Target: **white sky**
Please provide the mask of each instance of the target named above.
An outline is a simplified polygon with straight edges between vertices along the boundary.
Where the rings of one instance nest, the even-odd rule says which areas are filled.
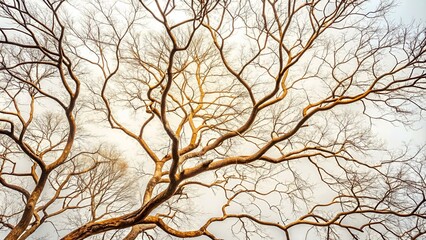
[[[426,0],[399,0],[398,6],[394,9],[392,15],[396,20],[400,20],[404,22],[405,23],[409,23],[414,20],[419,21],[426,22]]]
[[[380,130],[381,132],[380,136],[388,140],[387,143],[395,147],[399,145],[404,142],[409,143],[421,145],[426,143],[426,120],[425,118],[414,126],[415,130],[405,129],[402,127],[397,128],[393,127],[389,124],[385,124],[381,126]],[[400,21],[405,24],[409,24],[413,22],[417,23],[421,23],[426,26],[426,0],[397,0],[397,7],[395,7],[390,15],[396,21]]]
[[[408,24],[414,21],[425,24],[426,26],[426,0],[399,0],[398,6],[392,10],[391,16],[393,17],[395,21],[401,21],[404,23]],[[384,138],[391,139],[394,137],[400,138],[400,141],[408,140],[413,138],[420,143],[426,143],[426,120],[423,120],[419,125],[420,129],[417,131],[412,131],[406,132],[404,128],[387,128],[383,126],[381,127],[385,129],[382,133]],[[3,236],[0,232],[0,240]],[[382,1],[380,0],[374,0],[377,1]]]

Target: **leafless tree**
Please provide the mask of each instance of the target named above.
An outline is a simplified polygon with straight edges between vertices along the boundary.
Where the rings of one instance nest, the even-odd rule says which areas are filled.
[[[388,123],[410,127],[424,120],[426,85],[426,28],[422,25],[403,26],[393,23],[386,15],[394,3],[385,1],[332,0],[242,1],[205,0],[201,1],[82,1],[37,1],[1,0],[0,52],[1,192],[5,206],[1,205],[0,222],[8,234],[6,239],[26,239],[44,224],[51,223],[63,239],[105,238],[128,239],[189,238],[193,237],[253,239],[268,238],[291,239],[304,235],[308,238],[341,239],[415,239],[426,234],[426,190],[425,147],[408,145],[392,150],[376,136],[377,124]],[[110,142],[127,151],[120,154],[102,147]]]

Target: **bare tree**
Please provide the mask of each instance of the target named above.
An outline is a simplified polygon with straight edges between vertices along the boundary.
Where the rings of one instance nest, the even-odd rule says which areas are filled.
[[[98,220],[112,213],[110,204],[124,197],[123,193],[130,190],[129,186],[117,183],[124,174],[126,167],[108,163],[102,164],[93,158],[99,154],[99,149],[91,152],[81,150],[79,140],[84,134],[77,135],[78,122],[75,120],[78,112],[77,99],[80,92],[80,82],[77,68],[78,62],[74,63],[65,50],[65,27],[59,15],[62,1],[28,3],[19,1],[0,1],[2,25],[1,30],[1,81],[0,85],[1,101],[0,117],[1,129],[1,166],[0,176],[1,190],[4,195],[3,211],[0,219],[2,226],[10,230],[6,239],[24,239],[32,234],[51,217],[61,214],[70,209],[91,208],[91,221]],[[104,155],[111,159],[118,159],[114,156]],[[84,176],[89,179],[74,180]],[[42,12],[50,12],[49,16],[43,15]],[[86,158],[92,158],[92,162],[87,162]],[[110,196],[113,188],[115,195]],[[113,207],[112,210],[119,212],[117,208]],[[101,175],[109,173],[107,177]],[[124,189],[117,189],[119,185]]]
[[[297,237],[335,239],[415,239],[426,234],[425,148],[408,145],[392,150],[376,137],[378,123],[412,126],[424,120],[426,79],[426,28],[422,25],[405,28],[390,21],[385,14],[394,4],[385,1],[375,2],[351,0],[271,1],[107,1],[37,1],[31,3],[15,0],[2,0],[1,5],[1,66],[0,71],[2,163],[0,181],[4,198],[13,208],[1,208],[0,222],[8,232],[6,239],[25,239],[50,219],[62,219],[61,223],[51,220],[62,239],[107,238],[141,239],[206,237],[212,239],[233,238],[244,239],[277,238],[292,239]],[[103,142],[112,142],[128,151],[118,155],[99,146]],[[17,195],[19,202],[7,197]],[[57,109],[55,114],[44,109]],[[98,134],[97,140],[87,135]]]

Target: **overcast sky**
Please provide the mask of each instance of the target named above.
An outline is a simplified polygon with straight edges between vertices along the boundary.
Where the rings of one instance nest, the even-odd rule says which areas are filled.
[[[401,21],[406,24],[410,24],[414,21],[426,25],[426,0],[397,0],[397,6],[392,11],[391,16],[397,21]],[[402,142],[409,142],[413,141],[418,144],[421,145],[426,143],[426,119],[424,119],[416,125],[414,130],[410,130],[402,128],[391,128],[389,124],[388,127],[383,126],[381,127],[385,127],[380,130],[384,130],[381,135],[386,139],[390,139],[395,140],[395,136],[398,141],[388,141],[388,144],[398,145]]]
[[[407,24],[413,21],[426,23],[426,0],[399,0],[398,6],[392,10],[391,16],[397,21],[401,21]],[[404,128],[399,128],[395,129],[387,128],[388,132],[384,131],[384,137],[392,139],[392,136],[397,136],[401,138],[406,138],[407,140],[411,138],[415,138],[420,143],[426,141],[426,119],[418,126],[422,128],[418,131],[414,131],[407,133]],[[4,236],[4,232],[0,234],[0,239]],[[374,0],[377,1],[382,1],[380,0]]]
[[[398,7],[393,10],[393,14],[392,14],[395,18],[396,19],[401,20],[406,23],[408,23],[414,19],[425,22],[426,20],[426,0],[399,0]]]

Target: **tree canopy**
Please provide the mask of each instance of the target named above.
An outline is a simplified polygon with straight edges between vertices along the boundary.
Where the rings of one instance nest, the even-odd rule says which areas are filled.
[[[415,239],[426,234],[426,143],[393,146],[381,141],[380,131],[392,125],[415,128],[425,121],[426,97],[426,26],[421,24],[405,26],[390,20],[387,14],[395,4],[389,1],[330,0],[198,0],[139,0],[106,1],[102,0],[0,0],[0,232],[7,240],[40,237],[52,239],[169,239],[184,238],[214,239]],[[417,131],[426,132],[422,125]]]

